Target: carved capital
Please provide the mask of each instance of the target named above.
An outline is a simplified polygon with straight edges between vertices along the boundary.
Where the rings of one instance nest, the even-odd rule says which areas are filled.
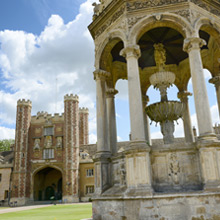
[[[93,74],[94,74],[94,80],[100,80],[105,81],[110,78],[111,74],[109,72],[99,69],[97,70],[95,70]]]
[[[184,41],[183,50],[188,53],[192,50],[200,49],[202,46],[206,45],[206,41],[200,38],[194,37],[190,38],[186,38]]]
[[[148,106],[147,105],[149,101],[149,96],[147,95],[142,95],[142,101],[144,106]]]
[[[119,91],[113,88],[109,88],[106,92],[107,98],[114,98],[114,97],[118,92]]]
[[[184,103],[188,101],[188,96],[192,96],[192,93],[191,93],[187,91],[180,91],[182,92],[178,92],[177,96],[181,101],[182,102]]]
[[[216,86],[214,87],[219,87],[220,85],[220,75],[218,75],[214,77],[210,79],[209,78],[209,83],[213,84]]]
[[[130,57],[134,57],[138,59],[141,55],[141,53],[139,45],[129,45],[129,46],[125,48],[120,51],[120,55],[126,58],[126,59]]]

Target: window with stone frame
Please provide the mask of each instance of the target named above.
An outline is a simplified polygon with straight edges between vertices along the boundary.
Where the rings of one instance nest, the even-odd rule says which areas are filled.
[[[87,169],[86,172],[86,176],[88,177],[92,177],[94,174],[93,169]]]
[[[45,127],[44,130],[44,136],[53,136],[54,134],[54,127]]]
[[[53,159],[54,157],[54,149],[44,149],[43,152],[43,159]]]
[[[4,197],[4,199],[8,199],[9,192],[7,191],[9,190],[5,190]]]
[[[86,186],[86,194],[90,194],[94,193],[94,185],[89,185],[91,186]]]

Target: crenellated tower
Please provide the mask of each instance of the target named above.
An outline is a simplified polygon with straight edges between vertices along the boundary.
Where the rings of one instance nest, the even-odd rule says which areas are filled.
[[[88,108],[79,108],[79,145],[85,145],[89,144],[89,129],[88,122],[89,112]]]
[[[78,177],[79,169],[79,119],[79,106],[78,108],[79,100],[77,95],[70,94],[72,95],[66,95],[64,98],[64,159],[64,168],[65,166],[64,173],[64,182],[63,180],[65,191],[64,189],[65,194],[63,195],[63,199],[68,202],[75,202],[79,200],[78,195],[79,181]]]
[[[26,199],[29,195],[30,194],[30,190],[27,184],[27,180],[29,179],[30,174],[28,171],[28,136],[31,119],[31,114],[32,104],[30,100],[25,101],[27,100],[21,99],[23,100],[18,100],[17,105],[16,126],[15,147],[14,152],[15,156],[14,163],[14,168],[12,176],[12,190],[11,201],[15,200],[16,201],[20,204],[25,204]]]

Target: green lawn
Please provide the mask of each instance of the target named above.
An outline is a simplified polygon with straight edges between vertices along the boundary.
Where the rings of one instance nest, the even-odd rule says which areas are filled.
[[[92,214],[92,205],[91,203],[83,204],[61,205],[55,205],[43,208],[34,209],[30,210],[16,212],[3,214],[0,214],[0,219],[3,220],[54,220],[80,220],[84,218],[91,218]]]

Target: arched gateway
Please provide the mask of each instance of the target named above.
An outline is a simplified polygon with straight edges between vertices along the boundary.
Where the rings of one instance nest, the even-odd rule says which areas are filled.
[[[33,181],[34,181],[34,190],[33,188],[34,195],[34,199],[35,201],[54,200],[61,200],[62,198],[62,172],[52,167],[46,167],[35,173]]]
[[[94,7],[93,22],[88,26],[95,43],[95,66],[94,77],[96,81],[97,93],[97,150],[95,158],[96,176],[95,195],[93,199],[93,219],[116,220],[122,219],[133,220],[160,219],[209,219],[220,218],[220,210],[216,202],[220,197],[220,143],[214,133],[203,71],[204,67],[210,71],[213,78],[209,81],[216,86],[217,101],[220,107],[220,2],[215,0],[154,0],[104,0]],[[130,114],[131,140],[123,150],[118,151],[114,97],[117,93],[115,86],[119,79],[128,79],[128,90]],[[193,95],[196,109],[199,137],[194,137],[192,129],[188,100],[188,95]],[[151,141],[148,116],[152,120],[160,124],[164,141]],[[174,121],[179,118],[183,119],[185,138],[177,142],[173,135]],[[147,90],[152,85],[160,91],[161,101],[147,106],[148,99],[153,100],[152,96],[146,97]],[[178,101],[169,100],[166,89],[173,84],[178,88]],[[193,94],[187,92],[187,86],[190,78],[192,78]]]

